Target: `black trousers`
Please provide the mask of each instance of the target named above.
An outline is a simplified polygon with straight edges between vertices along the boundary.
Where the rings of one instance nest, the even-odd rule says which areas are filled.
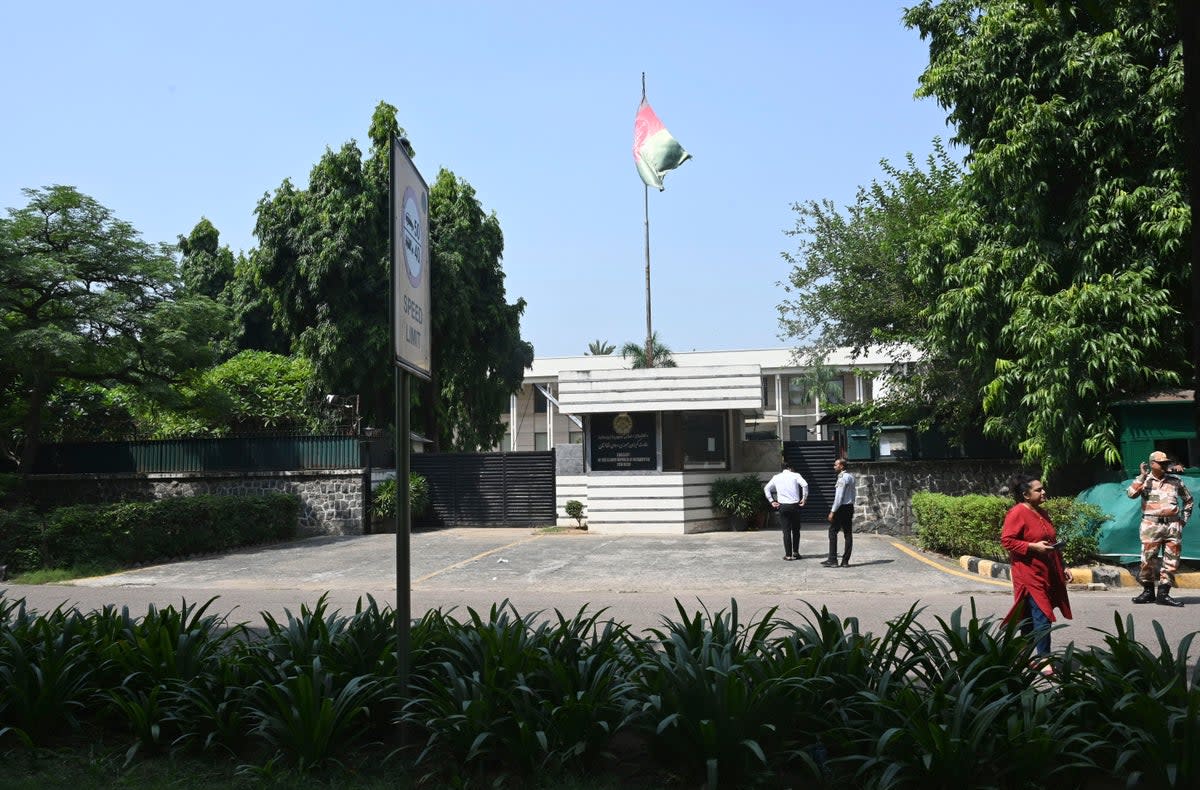
[[[845,551],[841,560],[842,564],[848,564],[851,555],[853,544],[853,504],[841,505],[834,513],[828,532],[829,545],[828,562],[833,563],[838,562],[838,532],[842,532],[844,536]]]
[[[799,543],[801,527],[801,506],[797,503],[781,503],[778,512],[784,542],[785,556],[792,556],[799,557]]]

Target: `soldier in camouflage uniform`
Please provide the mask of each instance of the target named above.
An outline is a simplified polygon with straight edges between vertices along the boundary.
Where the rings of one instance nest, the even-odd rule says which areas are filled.
[[[1126,491],[1129,498],[1141,497],[1143,514],[1140,529],[1140,539],[1142,550],[1139,578],[1143,585],[1143,592],[1131,600],[1136,604],[1155,602],[1165,606],[1180,607],[1184,604],[1169,595],[1181,553],[1183,528],[1193,511],[1193,496],[1179,477],[1166,471],[1169,463],[1167,455],[1159,450],[1149,455],[1150,466],[1142,462],[1140,475]],[[1156,574],[1159,547],[1163,549],[1161,567]],[[1155,590],[1156,577],[1158,582],[1157,596]]]

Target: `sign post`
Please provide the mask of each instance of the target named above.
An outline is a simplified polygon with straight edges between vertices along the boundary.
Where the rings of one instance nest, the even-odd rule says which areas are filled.
[[[427,185],[409,156],[407,140],[394,136],[390,150],[390,189],[389,204],[391,283],[391,304],[396,406],[396,589],[397,671],[401,697],[407,695],[409,678],[411,610],[411,554],[410,429],[411,375],[429,381],[431,374],[431,330],[429,240],[429,193]]]

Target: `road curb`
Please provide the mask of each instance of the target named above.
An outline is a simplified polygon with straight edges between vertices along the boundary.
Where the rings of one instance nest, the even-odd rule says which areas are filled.
[[[1080,585],[1090,589],[1100,589],[1110,587],[1136,588],[1142,585],[1127,568],[1117,565],[1099,565],[1074,567],[1070,569],[1073,577],[1072,585]],[[1011,564],[964,555],[959,557],[959,566],[969,572],[995,579],[1011,580]],[[1200,573],[1190,572],[1182,573],[1175,574],[1176,588],[1187,589],[1200,589]]]

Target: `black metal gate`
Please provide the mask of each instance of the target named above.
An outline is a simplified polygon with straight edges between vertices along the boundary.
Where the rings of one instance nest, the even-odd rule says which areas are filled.
[[[794,470],[804,477],[809,486],[808,505],[803,509],[804,521],[825,521],[833,501],[837,476],[833,468],[833,462],[838,456],[838,444],[834,441],[784,441],[783,446],[783,455],[792,465]]]
[[[410,462],[412,471],[423,476],[429,483],[431,504],[429,516],[414,520],[417,526],[524,526],[553,525],[556,520],[555,451],[536,452],[412,454]]]

